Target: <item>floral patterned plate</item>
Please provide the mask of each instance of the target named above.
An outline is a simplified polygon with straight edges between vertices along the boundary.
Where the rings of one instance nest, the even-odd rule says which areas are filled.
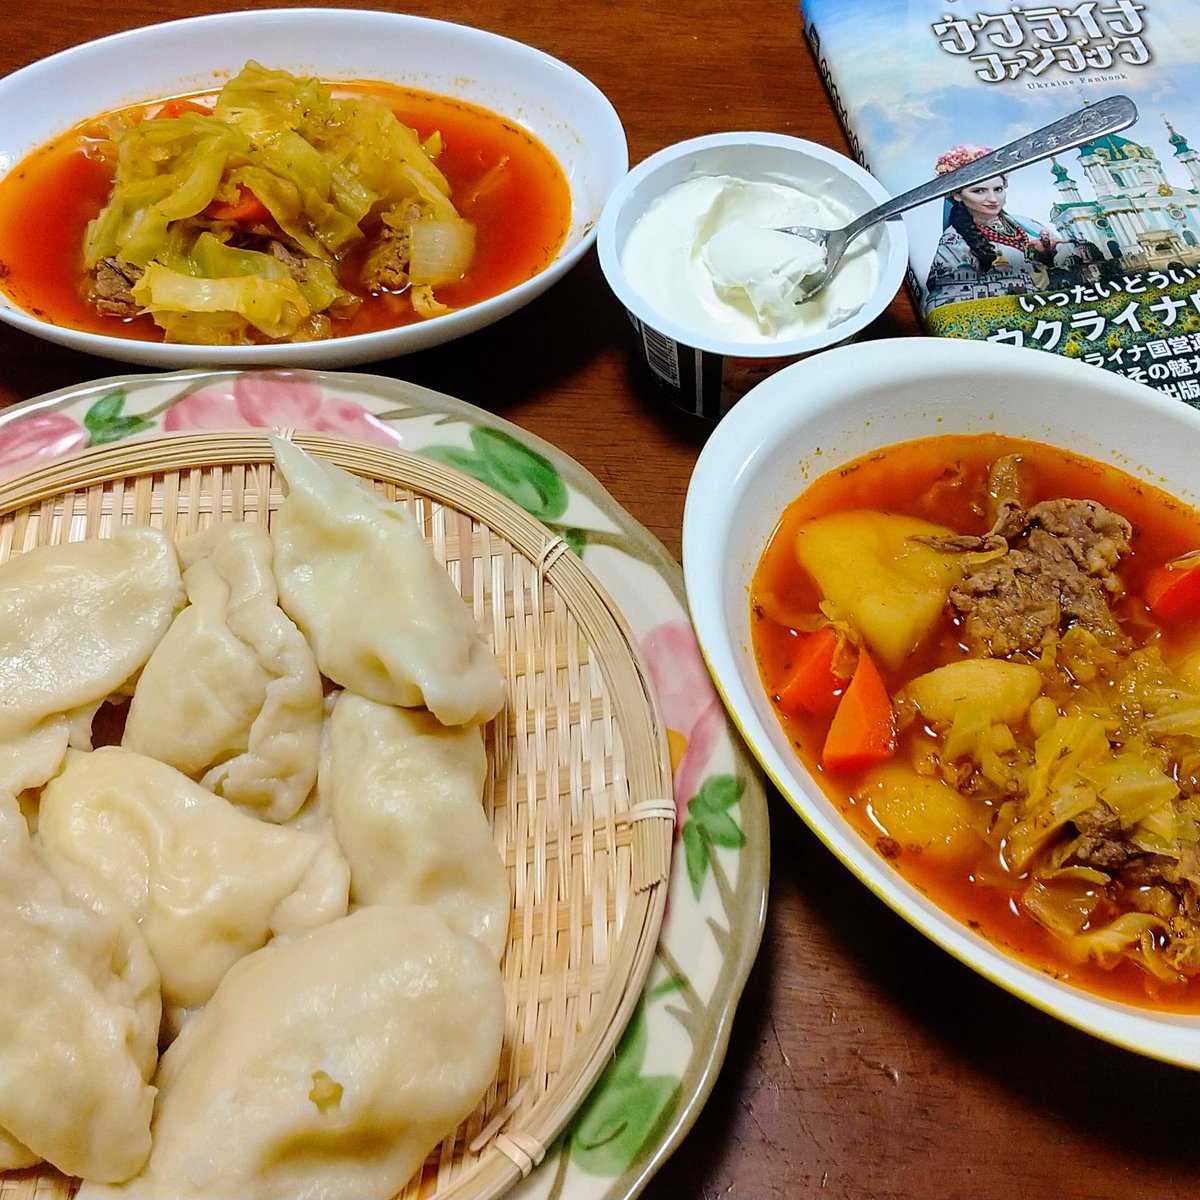
[[[612,1062],[569,1127],[539,1167],[512,1192],[520,1200],[632,1200],[682,1139],[711,1090],[725,1052],[733,1014],[760,942],[765,912],[768,868],[768,824],[763,777],[728,720],[699,653],[685,605],[682,573],[667,551],[573,460],[510,423],[448,396],[387,378],[343,373],[198,371],[110,378],[47,395],[0,411],[0,483],[37,465],[113,441],[191,429],[284,428],[330,433],[412,451],[454,466],[508,496],[564,538],[601,580],[639,640],[658,694],[674,762],[679,842],[656,959],[639,1005]]]

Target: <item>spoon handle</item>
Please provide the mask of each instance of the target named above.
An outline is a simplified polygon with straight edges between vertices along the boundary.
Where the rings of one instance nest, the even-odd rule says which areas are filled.
[[[1136,106],[1128,97],[1116,95],[1097,102],[998,148],[965,165],[894,197],[853,221],[845,230],[847,241],[876,221],[889,218],[918,205],[1045,158],[1131,125],[1138,117]]]

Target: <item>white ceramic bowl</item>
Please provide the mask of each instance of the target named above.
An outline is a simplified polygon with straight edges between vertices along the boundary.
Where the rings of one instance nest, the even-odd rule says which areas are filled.
[[[223,348],[157,344],[96,335],[53,326],[0,297],[0,319],[25,331],[83,352],[155,367],[284,365],[327,368],[372,362],[438,345],[484,327],[520,308],[560,279],[590,248],[605,200],[628,166],[627,144],[620,119],[606,97],[580,73],[551,56],[510,39],[465,26],[403,14],[345,9],[304,8],[220,13],[144,27],[86,43],[37,62],[0,80],[0,175],[29,153],[92,115],[174,94],[218,86],[252,58],[269,67],[331,79],[361,79],[395,83],[454,97],[488,108],[531,132],[553,153],[570,183],[572,210],[569,232],[555,260],[537,276],[493,298],[455,312],[402,328],[301,344]]]
[[[1118,375],[1043,352],[970,341],[922,338],[878,340],[832,350],[785,369],[754,389],[717,426],[700,455],[687,495],[683,531],[683,560],[688,600],[702,649],[724,701],[755,755],[781,792],[831,850],[880,897],[947,951],[1018,996],[1083,1030],[1153,1057],[1200,1069],[1200,1017],[1160,1013],[1099,998],[1062,983],[1010,956],[950,917],[899,876],[847,823],[794,755],[759,680],[750,645],[749,583],[769,535],[784,507],[818,477],[867,452],[918,437],[989,431],[1056,444],[1119,468],[1163,488],[1193,506],[1200,505],[1200,412]]]
[[[881,183],[851,159],[818,143],[771,132],[729,132],[693,138],[664,148],[636,165],[614,190],[603,210],[596,248],[607,281],[632,321],[635,351],[660,392],[672,404],[704,419],[717,420],[745,393],[775,371],[809,354],[856,338],[896,296],[907,268],[908,244],[904,225],[898,220],[878,224],[857,238],[846,255],[873,254],[876,266],[873,285],[854,314],[829,327],[765,342],[732,340],[685,326],[674,316],[659,310],[631,284],[623,262],[626,243],[633,227],[654,201],[675,185],[697,176],[726,175],[755,182],[784,183],[843,205],[850,213],[861,214],[890,198]]]

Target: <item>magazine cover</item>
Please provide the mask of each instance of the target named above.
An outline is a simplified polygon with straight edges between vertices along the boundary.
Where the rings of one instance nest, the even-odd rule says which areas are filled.
[[[909,283],[928,333],[1029,346],[1078,358],[1149,384],[1200,407],[1200,104],[1200,6],[1193,0],[1082,0],[1065,4],[994,2],[990,0],[799,0],[806,34],[857,157],[895,195],[1088,104],[1119,93],[1135,101],[1140,116],[1132,126],[904,214],[911,247]]]

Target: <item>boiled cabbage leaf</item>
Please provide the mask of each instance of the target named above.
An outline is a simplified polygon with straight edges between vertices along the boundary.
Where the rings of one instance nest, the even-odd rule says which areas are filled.
[[[230,247],[208,232],[200,234],[188,254],[167,253],[166,262],[151,262],[133,288],[134,298],[166,328],[170,328],[171,315],[234,314],[269,338],[281,338],[295,334],[312,314],[321,312],[346,293],[338,285],[329,265],[315,259],[300,276],[269,254]],[[204,340],[207,326],[202,321],[189,328],[190,340]]]
[[[221,343],[312,337],[315,317],[344,315],[354,297],[337,279],[342,260],[388,219],[391,231],[417,229],[411,282],[423,290],[414,308],[420,317],[446,310],[431,288],[464,275],[474,252],[474,228],[457,214],[446,178],[433,160],[440,138],[427,145],[376,96],[337,96],[324,83],[249,63],[219,92],[211,114],[189,112],[118,125],[111,133],[115,177],[109,201],[87,228],[84,261],[89,270],[107,258],[141,271],[132,298],[166,330],[167,337]],[[241,232],[222,214],[248,192],[264,206],[271,223],[231,246]],[[278,257],[249,243],[277,239],[288,253]],[[400,267],[399,286],[407,285],[407,258]]]

